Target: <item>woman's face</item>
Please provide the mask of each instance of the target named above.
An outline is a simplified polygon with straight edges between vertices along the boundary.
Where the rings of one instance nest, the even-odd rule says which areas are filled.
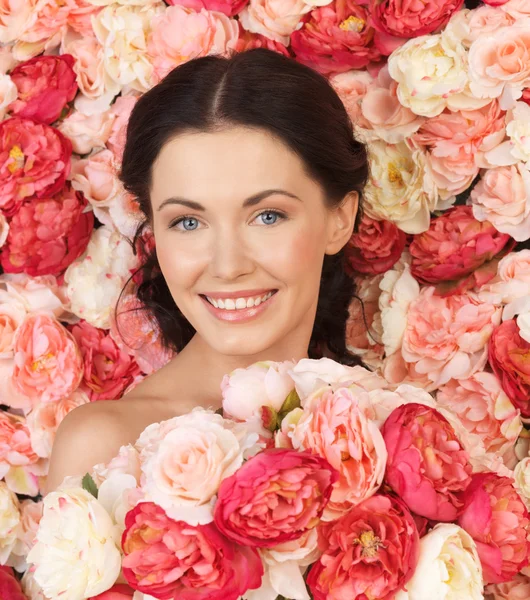
[[[338,252],[351,236],[357,203],[354,197],[337,210],[326,207],[321,187],[304,172],[302,161],[281,141],[261,131],[238,127],[215,133],[192,133],[179,136],[165,145],[153,167],[151,196],[154,232],[159,263],[175,303],[206,343],[220,353],[235,356],[255,355],[285,345],[287,340],[307,343],[313,327],[324,255]]]

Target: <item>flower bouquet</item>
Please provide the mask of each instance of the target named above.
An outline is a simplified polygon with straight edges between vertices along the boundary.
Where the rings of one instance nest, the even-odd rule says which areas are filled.
[[[114,598],[123,587],[138,599],[174,599],[273,600],[279,596],[292,599],[423,600],[429,598],[483,599],[484,585],[508,582],[528,564],[530,520],[509,470],[472,437],[452,414],[423,390],[404,384],[391,391],[383,378],[361,367],[347,367],[327,359],[260,363],[226,374],[222,382],[223,411],[196,408],[191,412],[147,427],[135,443],[123,447],[109,463],[98,465],[82,478],[70,477],[44,499],[44,510],[28,560],[31,575],[46,599]]]

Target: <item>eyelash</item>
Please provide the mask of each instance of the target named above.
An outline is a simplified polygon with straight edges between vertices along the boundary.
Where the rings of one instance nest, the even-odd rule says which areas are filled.
[[[278,216],[280,221],[287,219],[287,216],[282,212],[275,209],[265,209],[257,214],[255,218],[256,219],[262,215],[268,213],[272,213]],[[193,219],[198,221],[197,217],[189,215],[186,215],[179,217],[170,223],[169,229],[175,229],[177,226],[179,224],[187,219]],[[184,233],[190,233],[196,230],[180,230]],[[270,227],[278,224],[278,222],[268,226]]]

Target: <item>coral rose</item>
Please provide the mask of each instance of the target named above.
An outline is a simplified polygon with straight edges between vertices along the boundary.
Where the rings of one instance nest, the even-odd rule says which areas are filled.
[[[5,273],[24,272],[31,276],[46,275],[59,275],[84,252],[88,244],[94,224],[94,216],[92,211],[85,211],[88,203],[82,194],[68,186],[51,198],[42,198],[24,202],[10,222],[10,228],[5,247],[0,257],[0,262]]]
[[[314,9],[303,21],[303,26],[291,35],[291,47],[295,54],[298,61],[311,67],[324,74],[339,73],[353,69],[360,69],[380,59],[381,55],[373,43],[374,31],[369,22],[369,13],[367,9],[355,0],[340,0],[329,5]]]
[[[45,124],[37,123],[28,119],[14,117],[0,122],[0,175],[2,179],[2,187],[0,191],[0,209],[8,216],[12,216],[25,198],[35,195],[39,198],[52,196],[63,187],[70,169],[70,156],[72,150],[70,141],[57,130]]]
[[[203,8],[210,11],[219,11],[231,17],[238,13],[248,4],[249,0],[170,0],[168,3],[172,5],[180,5],[194,10],[200,12]]]
[[[414,38],[434,32],[446,25],[452,15],[461,8],[464,0],[444,0],[440,3],[435,0],[418,3],[412,1],[404,2],[393,0],[371,0],[370,5],[371,20],[381,39],[376,35],[376,42],[384,54],[390,54],[400,42],[405,41],[398,38]]]
[[[123,573],[130,586],[137,590],[163,600],[178,598],[182,600],[236,600],[246,592],[260,587],[264,568],[255,549],[237,545],[220,534],[213,524],[194,527],[185,522],[171,520],[158,505],[151,503],[140,503],[126,515],[126,527],[122,539],[122,545],[125,556],[123,560]]]
[[[471,275],[485,263],[491,260],[510,243],[510,235],[499,233],[488,221],[480,222],[473,217],[471,206],[456,206],[430,222],[429,230],[414,237],[409,249],[412,258],[411,273],[421,283],[437,283],[443,281],[453,281]]]
[[[523,417],[530,417],[530,362],[528,358],[530,350],[530,343],[521,337],[516,321],[512,319],[504,322],[494,330],[489,343],[489,362],[494,372],[499,379],[503,389],[516,407],[520,409]]]
[[[318,539],[324,553],[320,559],[312,568],[306,581],[315,600],[337,600],[343,598],[362,600],[366,598],[376,598],[382,600],[392,600],[395,594],[413,575],[418,560],[419,550],[419,534],[411,514],[400,500],[391,496],[375,495],[355,507],[344,517],[322,528]]]
[[[464,504],[463,510],[457,523],[468,532],[475,541],[482,566],[485,583],[499,583],[508,581],[528,563],[530,548],[530,543],[527,539],[530,528],[530,522],[525,504],[513,486],[513,480],[507,477],[501,477],[494,473],[480,473],[473,475],[472,481],[463,496]]]
[[[107,332],[96,328],[83,320],[72,326],[70,330],[79,347],[84,363],[82,384],[86,386],[88,395],[91,401],[116,399],[120,398],[124,391],[140,374],[140,368],[132,357],[124,350],[120,349]]]
[[[352,236],[345,248],[345,253],[347,264],[352,274],[360,273],[373,275],[386,272],[398,261],[405,247],[406,241],[406,235],[393,224],[387,221],[375,221],[364,214],[357,230]]]
[[[530,579],[524,575],[518,573],[511,581],[498,584],[491,584],[485,588],[485,600],[527,600],[530,596]]]
[[[270,547],[299,538],[308,530],[317,526],[330,496],[333,484],[338,480],[338,474],[325,459],[311,454],[287,449],[272,448],[267,449],[248,460],[236,473],[222,481],[215,506],[214,519],[219,531],[235,542],[249,547]]]
[[[406,504],[410,510],[421,516],[438,521],[454,521],[458,515],[462,504],[459,496],[471,482],[471,467],[468,454],[463,448],[449,422],[437,411],[421,404],[411,403],[396,408],[387,419],[382,428],[382,433],[388,452],[387,470],[385,480]]]
[[[76,81],[76,75],[73,69],[74,57],[68,54],[63,54],[59,56],[39,56],[18,65],[9,75],[18,88],[18,99],[10,105],[10,109],[14,115],[43,123],[50,124],[57,120],[68,103],[74,99],[78,89]]]
[[[289,44],[291,34],[302,25],[300,22],[303,15],[312,9],[302,0],[251,0],[249,4],[243,9],[239,15],[239,19],[241,24],[244,29],[252,33],[260,34],[268,38],[285,46]]]
[[[334,485],[330,500],[324,512],[323,520],[328,521],[333,520],[343,515],[353,507],[374,494],[382,483],[387,459],[387,451],[381,434],[376,424],[365,417],[356,395],[368,397],[368,393],[358,386],[353,386],[351,390],[343,386],[336,389],[332,386],[318,389],[303,404],[304,411],[291,433],[293,445],[296,449],[308,450],[326,459],[340,474],[339,479]]]
[[[255,48],[266,48],[284,55],[284,56],[291,57],[289,51],[284,44],[271,39],[259,34],[252,33],[243,29],[243,28],[240,24],[240,32],[239,37],[235,45],[235,52],[241,52]]]
[[[499,324],[501,316],[501,308],[480,301],[473,293],[454,294],[445,298],[435,295],[435,287],[424,287],[418,297],[409,306],[401,351],[404,360],[409,363],[414,363],[414,369],[420,376],[424,374],[434,387],[439,387],[453,378],[464,379],[483,368],[487,359],[487,345],[494,328]]]
[[[13,382],[18,391],[30,397],[39,396],[41,401],[45,402],[57,400],[72,393],[78,386],[82,378],[82,358],[77,343],[69,331],[56,319],[46,314],[29,314],[18,330],[15,341],[14,356]]]

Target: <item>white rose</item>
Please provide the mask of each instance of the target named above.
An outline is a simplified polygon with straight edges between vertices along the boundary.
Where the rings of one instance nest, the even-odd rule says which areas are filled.
[[[391,144],[379,141],[369,144],[370,164],[370,178],[365,189],[365,209],[368,216],[378,220],[388,220],[395,223],[399,228],[407,233],[420,233],[429,229],[430,213],[438,207],[438,193],[431,176],[426,171],[425,157],[420,149],[411,150],[405,143]]]
[[[50,600],[47,599],[38,583],[35,580],[33,572],[28,569],[24,574],[21,581],[22,588],[26,597],[30,600]]]
[[[4,565],[12,552],[16,544],[20,530],[20,515],[19,504],[17,496],[9,489],[4,481],[0,481],[0,564]]]
[[[4,119],[8,105],[17,99],[18,93],[17,87],[8,74],[0,74],[0,119]]]
[[[530,457],[527,456],[517,464],[514,470],[514,482],[515,486],[528,508],[530,508]]]
[[[249,4],[239,14],[239,19],[243,28],[251,32],[263,35],[268,38],[274,40],[287,46],[290,40],[290,35],[301,26],[302,16],[316,7],[303,0],[250,0]]]
[[[44,498],[44,509],[37,533],[36,543],[28,555],[27,562],[35,566],[34,579],[48,598],[61,598],[65,600],[80,600],[97,595],[109,589],[116,581],[120,573],[121,565],[118,531],[111,518],[99,501],[84,489],[76,487],[63,487],[57,491],[49,494]]]
[[[508,114],[506,132],[510,140],[505,141],[488,152],[485,153],[485,157],[488,163],[495,166],[508,166],[513,165],[521,161],[525,164],[527,168],[530,168],[530,106],[524,102],[516,102],[514,108]]]
[[[124,284],[137,264],[137,260],[128,241],[121,235],[105,226],[95,229],[85,253],[67,268],[64,279],[67,293],[70,300],[72,312],[96,327],[107,329],[110,328],[109,318]]]
[[[420,540],[420,551],[419,560],[412,578],[405,586],[407,591],[401,591],[396,594],[395,600],[476,600],[483,598],[483,589],[482,570],[475,543],[469,534],[457,525],[443,523],[437,525]]]

